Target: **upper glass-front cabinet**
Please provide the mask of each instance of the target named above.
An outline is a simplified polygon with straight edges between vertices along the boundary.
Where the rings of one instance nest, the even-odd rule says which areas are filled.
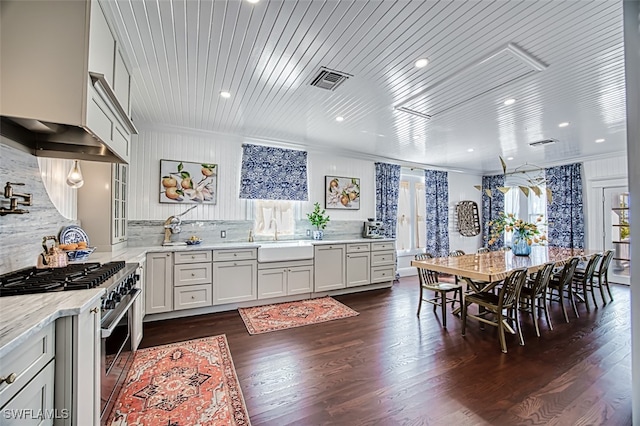
[[[629,193],[625,192],[609,198],[612,200],[611,215],[611,242],[615,251],[612,267],[613,271],[619,274],[628,275],[629,271],[630,257],[630,233],[629,210]]]

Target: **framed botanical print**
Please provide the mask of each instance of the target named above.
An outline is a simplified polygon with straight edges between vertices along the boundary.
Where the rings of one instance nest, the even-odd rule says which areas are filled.
[[[169,160],[160,160],[160,203],[171,203],[188,204],[192,203],[217,204],[217,184],[218,164],[199,162],[192,162]]]
[[[337,209],[358,210],[360,207],[360,179],[351,177],[325,176],[325,208],[330,209]]]

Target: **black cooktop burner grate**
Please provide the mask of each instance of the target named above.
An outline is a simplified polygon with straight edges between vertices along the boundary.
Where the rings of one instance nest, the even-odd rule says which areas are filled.
[[[0,297],[6,296],[39,293],[68,290],[87,289],[99,286],[126,266],[124,260],[102,264],[96,263],[73,264],[62,268],[41,269],[33,268],[27,268],[0,276]]]

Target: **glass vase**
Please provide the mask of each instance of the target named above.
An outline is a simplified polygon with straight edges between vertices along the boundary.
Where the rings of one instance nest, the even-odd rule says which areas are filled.
[[[526,238],[520,235],[514,234],[512,242],[512,251],[514,255],[521,256],[529,256],[531,252],[531,247],[528,243]]]

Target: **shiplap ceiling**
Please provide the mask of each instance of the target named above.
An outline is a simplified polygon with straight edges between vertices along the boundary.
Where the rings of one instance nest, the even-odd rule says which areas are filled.
[[[622,153],[626,150],[622,1],[553,0],[501,1],[410,1],[262,0],[254,4],[244,0],[117,0],[103,3],[122,41],[133,70],[132,111],[135,122],[152,123],[241,135],[248,138],[286,142],[309,147],[352,152],[455,170],[486,172],[500,169],[498,155],[511,159],[510,167],[525,164],[547,165]],[[332,92],[314,87],[309,84],[322,66],[353,75]],[[543,139],[557,139],[554,145],[530,147],[529,143]],[[413,65],[418,58],[429,58],[429,65],[419,69]],[[515,105],[502,104],[506,98],[516,98]],[[221,90],[232,93],[228,100],[219,96]],[[570,122],[566,128],[557,127],[560,122]],[[420,116],[397,108],[419,111]]]

